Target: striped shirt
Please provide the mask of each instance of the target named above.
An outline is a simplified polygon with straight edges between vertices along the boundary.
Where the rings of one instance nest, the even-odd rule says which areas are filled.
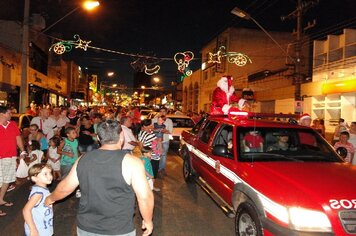
[[[138,135],[138,141],[142,143],[142,146],[147,147],[153,148],[152,147],[152,142],[156,137],[155,133],[153,132],[149,132],[141,130]]]

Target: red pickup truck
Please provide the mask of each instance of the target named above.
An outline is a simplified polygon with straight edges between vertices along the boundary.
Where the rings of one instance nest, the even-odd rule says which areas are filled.
[[[235,218],[235,235],[356,235],[356,166],[352,166],[344,161],[326,141],[316,132],[310,128],[284,122],[285,118],[278,118],[279,122],[267,120],[262,116],[256,114],[252,117],[247,114],[233,117],[223,116],[207,116],[197,123],[192,130],[183,132],[182,137],[181,155],[183,159],[183,178],[188,182],[196,181],[225,212],[229,216]]]

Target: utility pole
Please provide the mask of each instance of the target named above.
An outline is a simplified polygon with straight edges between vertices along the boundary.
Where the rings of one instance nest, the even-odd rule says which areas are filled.
[[[303,0],[298,0],[296,10],[295,10],[286,16],[282,16],[281,19],[283,20],[287,19],[296,18],[297,22],[296,35],[295,48],[295,52],[294,67],[294,75],[295,95],[295,114],[300,114],[302,110],[301,109],[302,100],[301,93],[301,86],[303,78],[301,68],[302,58],[301,58],[303,31],[308,28],[313,27],[309,24],[304,30],[302,25],[303,19],[303,14],[306,10],[315,5],[318,4],[319,0],[313,0],[306,2],[301,1]]]
[[[297,36],[295,48],[295,56],[296,54],[295,63],[295,102],[300,102],[301,100],[301,84],[302,80],[301,75],[301,48],[302,28],[302,14],[303,8],[302,10],[301,1],[303,0],[298,0],[298,3],[296,11],[297,17],[297,33],[296,31]]]
[[[25,0],[24,11],[23,27],[22,34],[21,60],[21,67],[20,96],[19,111],[20,113],[24,113],[26,109],[26,105],[29,104],[28,98],[29,88],[27,77],[28,75],[28,66],[29,44],[29,20],[30,4],[30,0]]]

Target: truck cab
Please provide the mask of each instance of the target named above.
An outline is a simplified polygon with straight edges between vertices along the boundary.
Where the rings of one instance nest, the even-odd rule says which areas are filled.
[[[316,132],[310,128],[288,123],[288,117],[267,118],[261,114],[247,114],[243,116],[206,116],[191,131],[182,133],[181,155],[184,161],[183,166],[183,176],[187,182],[195,181],[211,194],[220,207],[224,208],[228,216],[235,217],[236,235],[343,235],[356,234],[356,168],[345,162],[325,140]]]

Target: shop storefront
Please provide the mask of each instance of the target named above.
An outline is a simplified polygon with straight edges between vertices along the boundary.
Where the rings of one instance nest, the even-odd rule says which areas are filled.
[[[20,88],[21,87],[12,85],[5,83],[1,83],[0,81],[0,105],[10,106],[14,107],[17,111],[19,108],[19,100]]]

